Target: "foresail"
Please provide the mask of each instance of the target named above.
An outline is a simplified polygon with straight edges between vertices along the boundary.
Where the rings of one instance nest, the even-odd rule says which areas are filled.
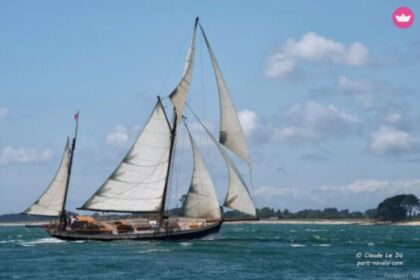
[[[256,217],[256,209],[252,200],[251,195],[247,187],[245,182],[240,173],[222,145],[218,142],[217,142],[215,138],[207,128],[198,118],[196,114],[191,110],[194,115],[212,140],[221,154],[224,160],[227,167],[229,180],[227,193],[224,202],[224,206]]]
[[[213,184],[205,164],[198,147],[195,142],[190,132],[187,128],[193,152],[194,166],[191,183],[184,206],[184,215],[188,217],[197,218],[202,218],[210,220],[221,220],[221,214],[220,207]]]
[[[185,104],[189,91],[191,81],[193,65],[194,60],[195,48],[196,29],[198,22],[198,17],[195,23],[192,37],[186,58],[183,75],[181,80],[177,86],[169,96],[175,108],[176,113],[177,117],[177,124],[181,121],[184,108]]]
[[[200,26],[204,38],[208,49],[215,74],[219,94],[220,106],[220,127],[219,142],[229,149],[245,161],[251,166],[248,150],[244,133],[241,125],[234,105],[228,90],[217,61],[203,28]]]
[[[92,197],[80,209],[87,210],[111,211],[128,212],[158,212],[161,208],[167,173],[170,152],[171,130],[164,111],[162,104],[159,99],[145,126],[137,139],[127,154],[122,161],[111,175]]]
[[[256,209],[252,200],[248,189],[244,180],[237,169],[233,162],[228,155],[222,146],[218,143],[217,143],[219,151],[220,151],[225,161],[228,170],[229,178],[229,184],[227,193],[224,202],[224,206],[234,209],[253,216],[256,216]]]
[[[67,141],[61,161],[59,168],[56,173],[53,179],[47,188],[41,196],[27,209],[23,213],[30,215],[55,216],[59,216],[62,210],[63,205],[65,197],[66,187],[67,182],[68,178],[68,174],[70,159],[70,154],[69,141]]]

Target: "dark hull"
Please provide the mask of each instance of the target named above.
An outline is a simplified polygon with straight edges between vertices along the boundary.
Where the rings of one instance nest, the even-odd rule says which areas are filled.
[[[54,229],[47,229],[46,231],[53,237],[64,240],[69,241],[87,240],[98,241],[106,241],[129,240],[141,241],[150,240],[179,240],[194,239],[204,237],[210,234],[219,232],[222,222],[215,223],[205,226],[199,228],[184,230],[166,230],[162,229],[151,232],[137,233],[138,234],[130,233],[122,233],[114,235],[115,234],[107,233],[87,234],[68,231],[62,231]]]

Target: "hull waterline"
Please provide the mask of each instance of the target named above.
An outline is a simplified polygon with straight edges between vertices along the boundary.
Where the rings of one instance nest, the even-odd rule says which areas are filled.
[[[85,240],[100,241],[134,240],[136,241],[153,240],[181,240],[201,238],[211,234],[219,232],[222,222],[211,224],[199,228],[182,230],[168,230],[162,229],[158,230],[141,232],[137,233],[118,233],[120,234],[104,233],[92,234],[80,233],[69,231],[63,231],[55,229],[48,229],[46,230],[51,236],[62,240],[71,241]]]

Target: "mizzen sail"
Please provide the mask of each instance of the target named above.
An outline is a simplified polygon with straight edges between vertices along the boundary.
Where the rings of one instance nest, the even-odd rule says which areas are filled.
[[[210,45],[206,35],[202,27],[200,26],[204,39],[208,49],[215,74],[219,94],[220,106],[220,125],[219,142],[229,149],[245,161],[251,166],[248,150],[244,133],[241,125],[234,105],[225,82],[213,51]]]
[[[70,159],[71,153],[68,139],[66,144],[59,168],[56,173],[55,176],[43,194],[27,209],[23,213],[30,215],[53,216],[60,216],[65,200],[66,186],[69,174]]]
[[[189,136],[193,152],[194,166],[191,184],[184,205],[184,212],[185,216],[195,218],[204,218],[210,220],[221,220],[221,214],[220,207],[212,181],[198,147],[195,142],[187,126],[186,125]]]
[[[122,161],[111,175],[92,197],[83,205],[81,209],[86,210],[91,210],[123,212],[156,212],[160,211],[164,194],[165,183],[169,166],[170,146],[172,134],[164,109],[160,100],[159,100],[156,105],[141,133],[127,154]]]
[[[189,91],[192,75],[193,66],[194,60],[195,48],[196,34],[196,30],[198,22],[198,17],[195,22],[194,29],[192,37],[189,48],[187,53],[186,60],[184,67],[184,71],[181,80],[177,86],[169,96],[175,108],[177,116],[177,123],[179,123],[182,118],[182,116],[185,104]]]

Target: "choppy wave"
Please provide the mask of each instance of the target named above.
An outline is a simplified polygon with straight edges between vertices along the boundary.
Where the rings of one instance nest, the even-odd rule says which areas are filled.
[[[154,249],[142,250],[138,252],[141,254],[155,253],[162,252],[168,252],[172,250],[168,249],[159,249],[155,248],[157,249]]]
[[[19,242],[21,240],[2,240],[1,239],[0,244],[6,244]]]
[[[319,240],[327,240],[327,239],[322,237],[318,235],[314,235],[313,238]]]
[[[330,244],[324,243],[326,244],[317,244],[312,246],[319,247],[329,247],[332,245]]]
[[[310,232],[325,232],[329,231],[326,229],[311,229],[307,228],[306,230],[305,228],[305,231]]]
[[[24,241],[20,240],[18,243],[19,245],[25,247],[29,247],[44,244],[51,244],[66,243],[66,241],[50,237],[46,238],[43,238],[31,241]]]
[[[384,273],[388,268],[381,270],[366,270],[356,266],[355,253],[360,252],[392,252],[396,251],[404,253],[404,266],[400,268],[409,271],[416,271],[420,266],[420,259],[416,257],[420,248],[420,227],[371,226],[345,225],[257,225],[228,225],[222,228],[219,234],[196,240],[184,240],[177,242],[155,241],[127,241],[105,242],[87,241],[67,242],[52,238],[40,229],[10,228],[0,228],[0,278],[9,279],[17,278],[22,279],[45,279],[45,270],[57,279],[72,280],[77,276],[83,275],[87,278],[114,279],[138,279],[140,274],[144,278],[157,280],[170,278],[183,279],[191,278],[191,275],[199,275],[204,279],[229,279],[234,275],[239,279],[257,278],[266,279],[349,279],[342,275],[343,266],[353,279],[367,279],[378,280],[383,279]],[[72,273],[63,273],[63,268],[71,265]],[[332,271],[341,273],[332,275]]]
[[[294,244],[290,244],[290,247],[306,247],[306,245],[297,243],[292,243]]]

